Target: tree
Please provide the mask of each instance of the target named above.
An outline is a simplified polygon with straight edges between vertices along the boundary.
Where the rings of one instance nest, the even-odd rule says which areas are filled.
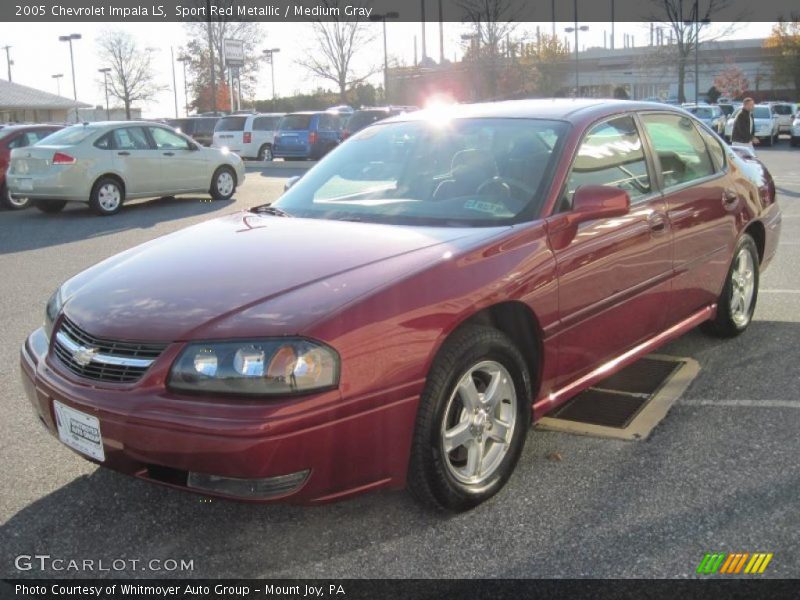
[[[613,98],[616,99],[629,100],[629,95],[626,89],[622,86],[616,86],[613,91]]]
[[[664,23],[673,33],[674,44],[658,47],[662,64],[675,64],[677,69],[678,97],[679,102],[686,102],[685,83],[688,63],[693,62],[695,48],[698,43],[709,42],[729,35],[735,27],[734,23],[714,36],[706,36],[701,40],[703,31],[707,29],[716,13],[729,7],[735,0],[651,0],[655,8],[655,12],[649,20]]]
[[[199,114],[200,113],[212,111],[215,104],[212,101],[212,87],[209,82],[199,87],[195,90],[197,94],[193,104]],[[230,88],[224,81],[216,84],[216,110],[225,112],[232,110],[230,104]]]
[[[734,65],[729,65],[714,78],[714,87],[723,95],[729,98],[734,99],[740,97],[749,87],[749,81],[740,68]]]
[[[104,30],[98,38],[98,52],[101,63],[107,65],[111,70],[108,75],[108,93],[123,103],[127,119],[131,119],[131,107],[134,102],[142,102],[150,100],[159,92],[168,87],[156,83],[152,61],[152,49],[140,47],[135,38],[128,32],[118,29]]]
[[[380,68],[373,66],[356,75],[352,63],[356,51],[364,51],[364,46],[373,41],[374,35],[369,29],[366,22],[357,17],[347,17],[343,19],[338,16],[328,16],[326,20],[316,19],[311,24],[316,45],[305,52],[305,56],[295,62],[310,73],[324,80],[333,82],[338,88],[341,102],[346,102],[348,90],[362,83],[372,75],[378,72]],[[322,0],[319,4],[326,9],[339,9],[340,15],[345,12],[342,0]],[[347,3],[352,6],[358,4],[351,1]],[[333,11],[323,10],[324,15]]]
[[[198,104],[201,90],[211,87],[211,73],[209,41],[209,29],[214,62],[215,85],[219,86],[227,82],[228,76],[224,58],[224,39],[242,40],[244,47],[244,65],[239,68],[239,76],[242,86],[242,94],[251,97],[255,90],[259,71],[264,57],[258,46],[264,42],[265,35],[261,23],[250,21],[235,21],[216,20],[212,21],[190,21],[184,24],[190,41],[183,53],[188,58],[187,69],[194,99],[190,104],[199,110]],[[236,5],[232,0],[215,0],[215,5],[223,8]],[[229,104],[229,95],[224,103]],[[210,91],[205,94],[210,99]],[[213,109],[210,105],[205,110]],[[218,104],[217,109],[223,110]]]
[[[779,84],[792,86],[796,94],[800,94],[800,18],[795,16],[789,21],[781,21],[773,26],[771,34],[765,41],[764,47],[774,49],[775,53],[772,58],[773,72],[773,80]]]
[[[538,79],[536,89],[539,96],[555,96],[563,86],[562,82],[566,63],[570,57],[570,53],[565,44],[557,35],[541,34],[535,44],[527,44],[523,50],[523,61],[526,57],[531,57],[538,74]]]

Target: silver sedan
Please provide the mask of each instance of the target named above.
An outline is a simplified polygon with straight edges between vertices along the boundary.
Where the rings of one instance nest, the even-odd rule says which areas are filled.
[[[187,137],[162,124],[137,121],[133,122],[107,122],[74,125],[48,136],[33,146],[13,150],[7,175],[7,183],[10,194],[31,198],[42,212],[59,212],[69,202],[87,202],[100,216],[117,213],[126,199],[163,196],[187,193],[208,193],[215,199],[228,200],[245,178],[244,164],[239,156],[224,150],[203,147]]]

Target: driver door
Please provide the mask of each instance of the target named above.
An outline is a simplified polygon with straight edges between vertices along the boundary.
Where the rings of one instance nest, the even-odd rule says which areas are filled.
[[[559,362],[557,385],[573,380],[662,330],[665,324],[670,294],[672,263],[672,240],[664,200],[654,184],[655,179],[634,117],[626,114],[593,125],[585,136],[574,159],[557,212],[547,219],[548,233],[557,264],[560,325],[558,336]],[[565,215],[571,210],[573,194],[581,185],[615,186],[627,191],[631,199],[630,211],[626,216],[588,221],[579,224],[576,235],[564,236]]]

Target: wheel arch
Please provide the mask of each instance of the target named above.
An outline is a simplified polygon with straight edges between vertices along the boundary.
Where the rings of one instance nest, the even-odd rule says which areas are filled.
[[[125,197],[127,193],[127,189],[126,184],[124,180],[118,173],[112,172],[105,172],[95,178],[90,189],[90,195],[94,193],[94,191],[98,184],[102,179],[108,178],[116,180],[120,184],[122,189],[123,197]]]
[[[759,263],[763,262],[765,255],[766,235],[766,231],[765,227],[761,221],[754,220],[744,229],[743,234],[747,234],[751,236],[755,242],[758,253]]]
[[[232,165],[228,163],[221,163],[214,169],[211,176],[210,187],[214,185],[214,181],[216,177],[220,170],[224,169],[228,169],[231,173],[233,177],[234,181],[234,186],[238,186],[239,183],[236,168]]]

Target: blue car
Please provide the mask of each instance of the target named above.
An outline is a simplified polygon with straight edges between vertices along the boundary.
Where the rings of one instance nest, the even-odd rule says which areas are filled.
[[[336,112],[321,111],[319,112],[299,112],[286,115],[281,119],[278,129],[273,141],[273,157],[290,160],[319,159],[341,142],[343,126],[345,119]]]

